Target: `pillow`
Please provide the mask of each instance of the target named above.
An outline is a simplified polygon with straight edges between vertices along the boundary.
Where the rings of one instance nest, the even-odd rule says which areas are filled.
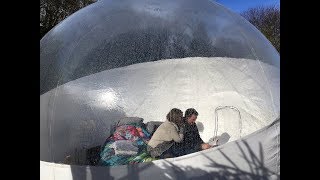
[[[143,123],[143,118],[137,117],[125,117],[121,119],[120,119],[117,124],[117,126],[126,125],[133,125],[131,124],[141,126]]]
[[[228,142],[230,138],[230,135],[227,133],[222,133],[220,136],[216,137],[216,136],[212,138],[210,138],[208,143],[212,146],[216,146],[220,145],[219,146],[224,144]]]
[[[163,122],[159,121],[149,121],[151,122],[147,122],[146,125],[146,130],[152,135],[156,130]]]
[[[230,137],[231,136],[227,133],[222,133],[219,138],[219,142],[218,140],[217,145],[221,145],[227,143],[229,141]]]

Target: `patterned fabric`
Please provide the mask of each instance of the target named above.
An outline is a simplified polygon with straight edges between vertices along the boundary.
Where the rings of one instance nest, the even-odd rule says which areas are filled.
[[[144,127],[137,125],[133,124],[131,125],[123,125],[116,128],[116,130],[113,135],[108,138],[107,139],[103,149],[100,154],[101,159],[100,160],[100,165],[109,166],[113,166],[131,164],[139,163],[144,162],[150,162],[154,160],[156,160],[156,158],[152,158],[147,152],[147,141],[150,140],[150,136],[151,136]],[[113,146],[114,141],[127,140],[131,141],[134,146],[138,147],[138,151],[137,155],[116,155]]]
[[[119,140],[128,140],[135,141],[139,139],[139,133],[135,126],[131,125],[124,125],[117,127],[117,128],[115,132],[112,137],[112,138],[114,141]]]
[[[108,146],[111,147],[114,149],[115,153],[115,155],[137,155],[139,149],[138,148],[138,147],[133,144],[132,141],[128,140],[117,140],[119,141],[115,141],[112,145]]]

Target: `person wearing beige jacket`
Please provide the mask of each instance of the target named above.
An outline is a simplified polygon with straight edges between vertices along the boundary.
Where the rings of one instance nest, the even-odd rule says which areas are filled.
[[[167,120],[159,126],[153,135],[148,143],[147,152],[154,158],[159,158],[172,157],[169,150],[173,144],[175,142],[180,143],[183,139],[184,133],[183,122],[182,124],[183,113],[180,109],[174,108],[169,111],[166,117]]]

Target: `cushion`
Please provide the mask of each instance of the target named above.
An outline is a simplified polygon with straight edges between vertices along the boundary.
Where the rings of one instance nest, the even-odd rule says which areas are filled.
[[[152,135],[156,130],[163,122],[159,121],[149,121],[151,122],[147,122],[146,125],[146,130]]]
[[[135,125],[141,126],[143,123],[143,118],[137,117],[125,117],[123,118],[122,118],[118,121],[117,126],[126,125],[134,124]]]

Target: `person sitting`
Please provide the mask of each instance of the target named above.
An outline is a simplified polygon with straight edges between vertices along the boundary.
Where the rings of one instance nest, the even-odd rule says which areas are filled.
[[[182,141],[184,136],[184,128],[180,125],[182,125],[183,113],[180,109],[174,108],[169,111],[166,117],[167,120],[159,126],[153,135],[148,143],[147,152],[154,158],[164,158],[173,157],[171,151],[171,146],[175,143],[173,142],[178,143]]]
[[[175,157],[184,155],[192,153],[211,148],[212,146],[209,144],[204,142],[201,138],[197,127],[195,122],[198,116],[198,112],[193,108],[190,108],[185,111],[185,115],[183,119],[183,121],[185,125],[184,140],[179,143],[174,143],[171,149],[171,151]]]

